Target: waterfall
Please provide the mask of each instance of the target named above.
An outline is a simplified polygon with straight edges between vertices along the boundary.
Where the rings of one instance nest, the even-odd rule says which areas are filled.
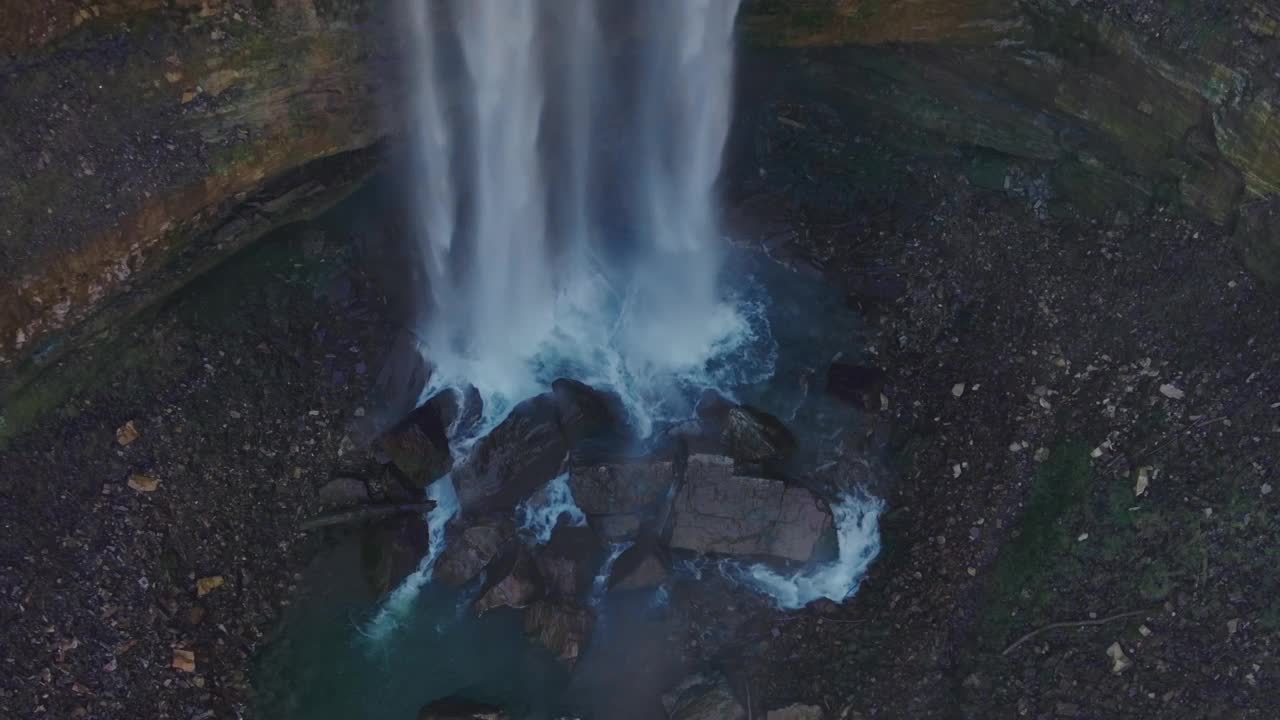
[[[643,424],[661,399],[661,387],[685,379],[707,385],[708,362],[751,339],[750,319],[720,289],[721,243],[714,192],[730,120],[733,57],[732,30],[739,0],[647,0],[643,3],[602,0],[399,0],[397,23],[406,59],[408,155],[416,266],[408,269],[422,293],[418,333],[436,376],[432,385],[471,383],[486,397],[488,411],[498,411],[538,391],[557,373],[616,387]]]

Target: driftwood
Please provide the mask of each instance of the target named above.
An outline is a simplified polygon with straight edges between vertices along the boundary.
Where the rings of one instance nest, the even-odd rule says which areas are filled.
[[[301,530],[308,531],[328,527],[358,523],[411,513],[424,513],[434,508],[436,504],[433,500],[417,503],[389,504],[368,505],[346,510],[332,512],[323,514],[305,521],[301,525]]]
[[[1019,646],[1043,633],[1051,630],[1078,627],[1091,627],[1104,625],[1119,620],[1146,614],[1153,613],[1152,609],[1142,609],[1115,614],[1104,618],[1051,623],[1027,633],[1018,639],[1003,650],[1001,655],[1006,656]]]

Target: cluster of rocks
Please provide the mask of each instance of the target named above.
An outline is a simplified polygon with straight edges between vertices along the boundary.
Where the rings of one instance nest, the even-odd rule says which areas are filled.
[[[808,563],[831,536],[832,516],[827,503],[810,490],[785,480],[784,466],[796,451],[797,440],[780,420],[760,410],[709,394],[699,402],[695,418],[667,429],[642,446],[628,425],[627,414],[618,396],[563,378],[548,392],[519,404],[502,423],[473,445],[465,461],[454,466],[447,439],[480,416],[473,402],[460,402],[453,393],[434,398],[382,437],[380,445],[400,473],[420,488],[449,473],[457,494],[460,511],[447,529],[445,547],[435,566],[434,580],[466,591],[477,614],[504,607],[522,610],[526,632],[571,667],[584,650],[596,622],[592,597],[608,591],[632,591],[658,588],[670,578],[673,561],[682,557],[714,556],[785,565]],[[578,523],[561,520],[547,536],[518,526],[518,509],[549,507],[554,484],[566,483],[581,514]]]

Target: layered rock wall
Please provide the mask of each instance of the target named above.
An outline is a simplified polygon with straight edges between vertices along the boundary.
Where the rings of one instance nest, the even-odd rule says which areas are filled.
[[[271,228],[328,205],[374,167],[374,153],[365,150],[385,134],[378,105],[376,37],[365,0],[255,2],[122,0],[93,3],[60,1],[6,4],[0,11],[0,259],[0,389],[20,383],[65,353]]]
[[[325,206],[374,168],[377,156],[365,150],[389,133],[384,111],[390,49],[380,26],[385,5],[364,0],[51,0],[0,7],[0,292],[0,394],[11,391],[51,363],[274,226]],[[1086,218],[1104,218],[1166,204],[1229,225],[1246,205],[1269,202],[1280,190],[1280,92],[1274,72],[1280,53],[1280,16],[1258,0],[1219,12],[1181,3],[1153,24],[1135,23],[1089,0],[748,0],[741,11],[743,112],[753,118],[778,100],[795,99],[829,105],[853,132],[938,157],[971,156],[971,182],[998,190],[1007,188],[1011,165],[1029,162],[1051,187],[1049,202],[1068,202]],[[1280,279],[1278,241],[1251,234],[1239,244],[1244,263],[1264,277]]]

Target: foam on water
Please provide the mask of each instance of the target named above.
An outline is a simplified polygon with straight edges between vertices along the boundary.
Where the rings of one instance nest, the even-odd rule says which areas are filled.
[[[838,555],[836,560],[792,574],[782,574],[765,565],[749,565],[727,562],[720,567],[726,575],[772,598],[780,608],[799,609],[816,600],[825,598],[839,603],[855,594],[868,568],[880,551],[878,519],[884,507],[883,500],[862,494],[845,496],[831,508],[837,533]]]
[[[458,499],[450,476],[446,475],[429,486],[426,491],[426,497],[437,504],[426,515],[429,535],[428,553],[423,557],[418,566],[388,597],[373,618],[366,626],[362,634],[373,643],[381,643],[398,628],[411,611],[420,591],[431,579],[436,562],[445,546],[445,539],[448,522],[459,512]]]
[[[548,543],[555,529],[563,518],[568,525],[574,527],[584,527],[587,523],[585,515],[575,502],[568,481],[568,473],[564,473],[552,480],[539,492],[523,503],[517,508],[516,517],[519,529],[526,533],[534,545],[542,545]]]
[[[593,608],[599,606],[603,600],[608,590],[608,583],[614,564],[621,555],[635,543],[629,541],[611,543],[609,553],[593,580],[588,599],[588,605]]]

